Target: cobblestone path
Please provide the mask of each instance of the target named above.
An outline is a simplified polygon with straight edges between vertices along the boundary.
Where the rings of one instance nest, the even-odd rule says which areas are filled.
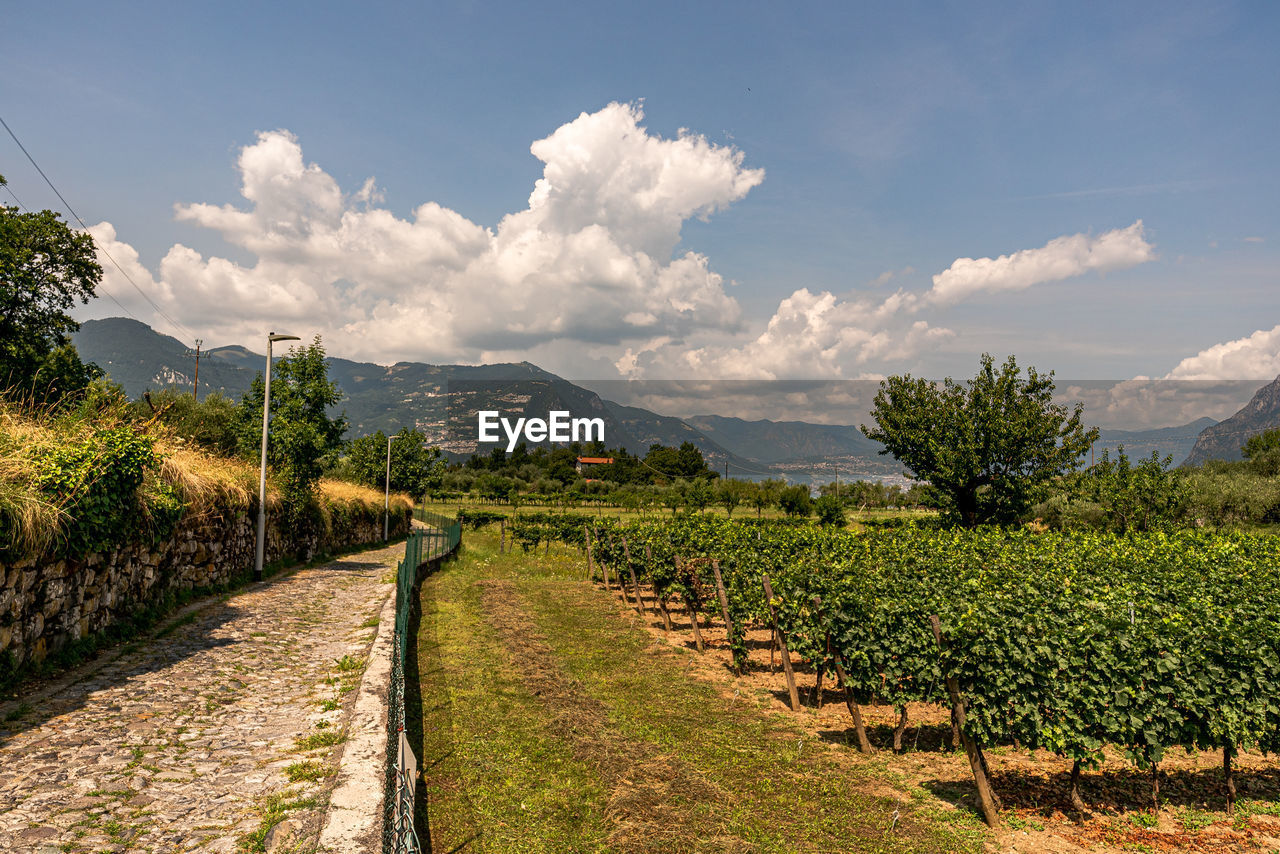
[[[313,851],[333,775],[346,715],[352,705],[382,604],[393,589],[393,571],[404,546],[356,554],[253,586],[200,609],[168,631],[48,694],[9,704],[0,725],[0,852],[156,852]]]

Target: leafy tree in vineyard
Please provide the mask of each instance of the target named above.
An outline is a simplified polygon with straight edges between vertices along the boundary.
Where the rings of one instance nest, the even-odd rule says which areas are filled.
[[[1024,378],[1011,355],[998,371],[990,354],[983,354],[977,376],[962,384],[947,378],[941,385],[908,375],[891,377],[881,383],[872,412],[876,427],[860,427],[867,437],[885,444],[885,450],[911,469],[915,476],[929,482],[943,499],[943,509],[963,525],[972,528],[985,522],[1012,522],[1044,492],[1050,479],[1073,471],[1099,434],[1097,428],[1086,429],[1081,421],[1082,403],[1071,410],[1053,402],[1053,372],[1044,375],[1029,367]]]
[[[814,505],[818,518],[819,524],[823,526],[844,527],[846,521],[842,502],[833,494],[827,494],[818,498]]]
[[[1132,466],[1121,445],[1113,462],[1107,450],[1099,461],[1083,473],[1079,480],[1083,496],[1101,506],[1109,527],[1121,533],[1131,530],[1149,530],[1163,523],[1171,523],[1178,517],[1183,503],[1185,490],[1178,473],[1168,468],[1172,460],[1171,455],[1161,459],[1156,451]]]
[[[719,483],[716,490],[716,501],[725,508],[727,514],[730,518],[736,508],[751,497],[753,489],[750,483],[741,480],[729,479]]]
[[[754,484],[749,500],[751,504],[756,510],[757,518],[761,518],[763,510],[776,504],[781,491],[785,487],[785,483],[779,480],[770,478]]]
[[[813,507],[813,502],[808,487],[800,485],[786,487],[780,491],[778,502],[779,506],[789,517],[805,517],[811,514]]]

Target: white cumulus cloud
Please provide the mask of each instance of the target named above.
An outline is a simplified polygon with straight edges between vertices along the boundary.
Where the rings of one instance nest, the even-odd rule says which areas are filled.
[[[957,258],[947,270],[932,276],[933,287],[926,296],[929,301],[943,304],[956,302],[977,293],[1022,290],[1037,284],[1061,280],[1092,272],[1107,272],[1129,268],[1155,259],[1155,247],[1146,240],[1142,220],[1137,220],[1131,226],[1106,232],[1096,237],[1080,234],[1058,237],[1039,248],[1022,250],[995,258]]]
[[[1165,379],[1196,380],[1208,380],[1273,379],[1280,375],[1280,325],[1268,330],[1258,330],[1249,336],[1215,345],[1183,360],[1167,375]]]
[[[704,218],[742,198],[763,180],[763,170],[745,168],[743,153],[682,129],[674,140],[647,133],[639,106],[613,103],[594,113],[584,113],[530,147],[545,166],[526,207],[489,229],[433,202],[421,204],[407,220],[379,206],[383,198],[372,178],[350,195],[317,164],[306,162],[299,140],[286,130],[263,132],[237,158],[244,205],[176,205],[176,218],[211,230],[254,257],[250,265],[204,255],[180,243],[169,248],[154,274],[137,263],[137,253],[118,238],[109,222],[94,227],[93,233],[162,309],[212,340],[251,341],[269,324],[323,334],[331,350],[348,357],[387,361],[401,358],[467,360],[495,350],[515,350],[554,341],[608,342],[738,328],[741,310],[703,254],[678,251],[683,223],[694,216]],[[112,294],[132,290],[108,264],[105,284]]]
[[[903,304],[901,291],[878,303],[862,298],[840,299],[829,292],[814,293],[802,287],[783,300],[759,336],[747,342],[704,346],[675,353],[660,345],[647,352],[630,350],[616,363],[620,372],[634,376],[659,374],[746,380],[794,378],[858,378],[871,364],[892,363],[913,355],[923,347],[953,334],[950,330],[930,327],[926,321],[895,322],[893,317]]]

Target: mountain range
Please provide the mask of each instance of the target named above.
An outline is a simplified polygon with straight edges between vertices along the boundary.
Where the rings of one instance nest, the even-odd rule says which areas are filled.
[[[1206,427],[1198,436],[1183,465],[1197,465],[1212,459],[1237,460],[1242,458],[1241,448],[1250,438],[1270,429],[1280,427],[1280,376],[1277,379],[1259,389],[1248,403],[1236,413],[1223,421]]]
[[[477,443],[476,412],[483,409],[498,410],[505,417],[545,417],[550,410],[568,410],[576,417],[600,418],[605,423],[605,444],[642,454],[654,443],[673,446],[692,441],[716,469],[736,477],[783,476],[800,482],[828,481],[835,477],[905,481],[902,465],[880,452],[882,445],[865,437],[857,426],[815,424],[802,421],[747,420],[715,414],[679,418],[605,400],[595,393],[528,362],[473,366],[402,362],[387,366],[330,357],[329,374],[344,394],[338,406],[348,417],[350,437],[417,426],[453,460],[490,449]],[[194,351],[182,342],[129,318],[86,320],[72,339],[83,359],[97,363],[134,398],[150,388],[192,388],[196,365]],[[1123,445],[1130,458],[1171,455],[1174,462],[1198,463],[1211,458],[1239,459],[1239,447],[1249,436],[1280,424],[1280,378],[1261,390],[1243,410],[1220,424],[1206,417],[1181,426],[1139,431],[1103,430],[1094,453]],[[237,345],[202,351],[199,364],[199,395],[217,392],[237,400],[264,366],[266,357]]]

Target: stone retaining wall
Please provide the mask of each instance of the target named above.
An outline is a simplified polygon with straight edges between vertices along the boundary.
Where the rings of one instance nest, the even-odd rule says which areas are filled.
[[[26,558],[0,567],[0,660],[11,654],[13,665],[39,660],[75,640],[95,634],[160,600],[166,593],[231,586],[249,580],[254,561],[256,530],[256,507],[183,517],[171,537],[158,543],[127,543],[109,552],[88,554],[74,559]],[[383,510],[343,508],[325,528],[317,524],[312,530],[284,532],[268,517],[265,563],[271,563],[289,555],[305,562],[317,555],[382,541]],[[392,513],[391,537],[404,536],[410,524],[410,512]]]

